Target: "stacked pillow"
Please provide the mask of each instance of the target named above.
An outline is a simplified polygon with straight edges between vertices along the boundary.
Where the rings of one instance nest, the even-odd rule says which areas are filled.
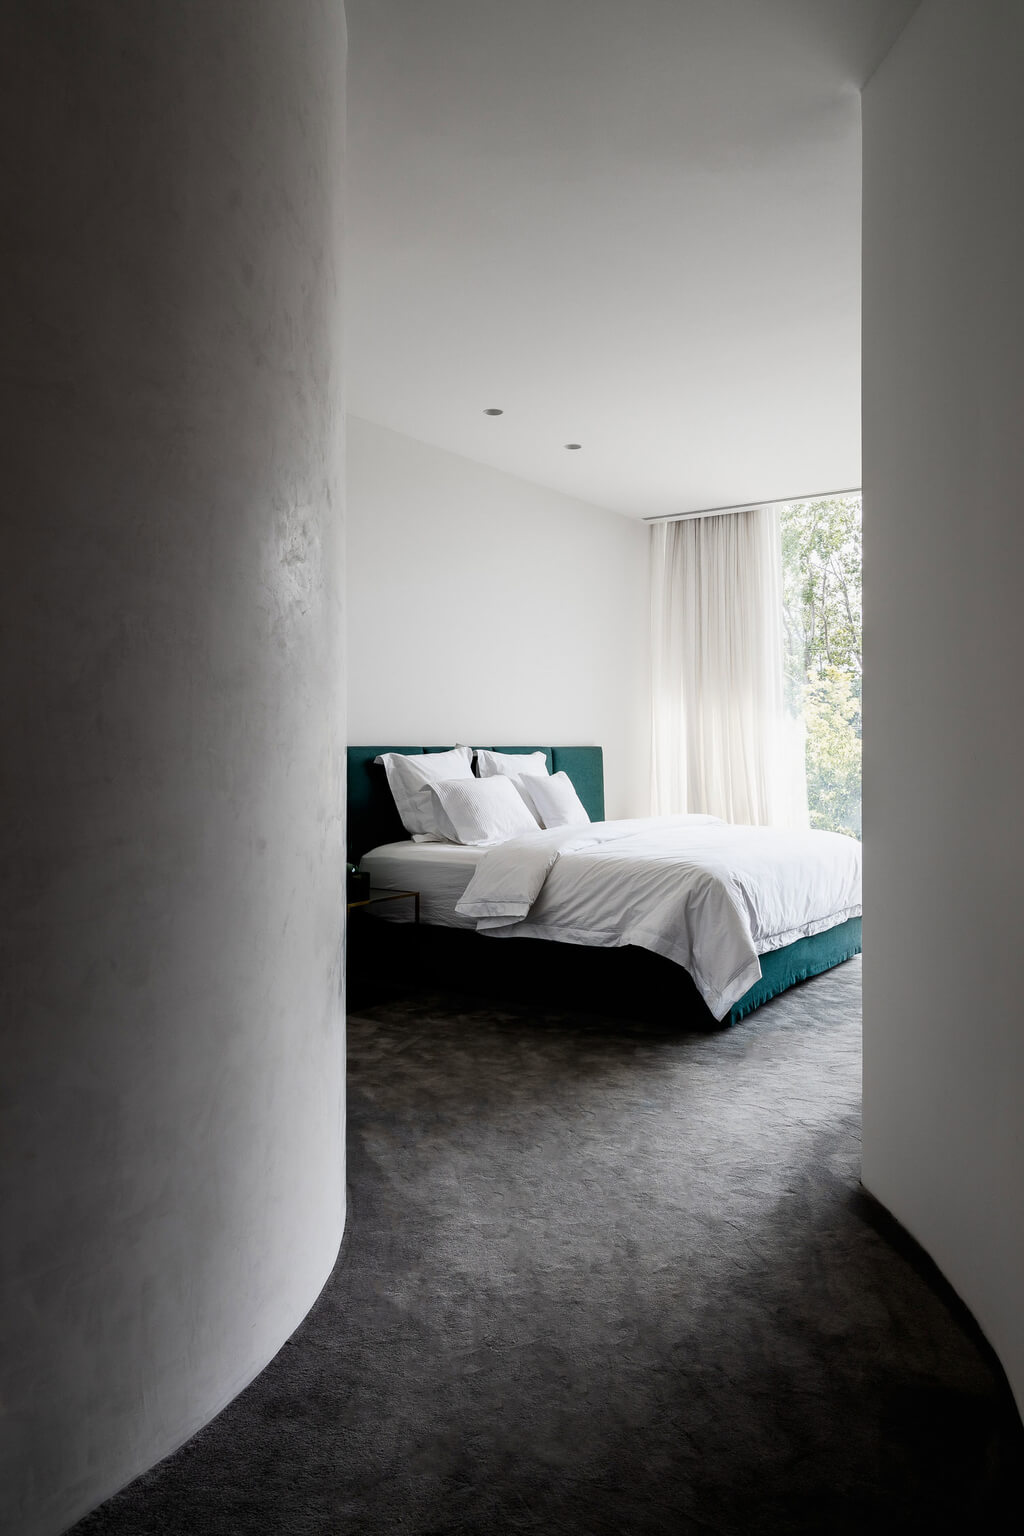
[[[540,750],[530,753],[503,753],[486,749],[476,749],[474,754],[478,773],[481,779],[506,778],[515,788],[530,813],[535,827],[543,827],[543,822],[535,810],[532,801],[523,785],[524,776],[533,777],[548,776],[546,753]]]
[[[521,754],[503,753],[478,748],[475,753],[479,775],[484,779],[494,776],[504,776],[510,779],[540,826],[548,829],[589,823],[590,818],[567,774],[561,771],[552,775],[548,773],[546,755],[543,751]]]
[[[374,761],[384,766],[388,781],[402,824],[416,842],[459,842],[459,837],[431,792],[431,786],[436,782],[450,780],[473,780],[472,765],[472,748],[457,746],[449,752],[410,755],[394,752],[384,753]]]
[[[478,773],[481,779],[496,776],[519,777],[523,775],[537,776],[548,775],[546,754],[540,750],[529,753],[503,753],[485,749],[475,749],[475,755]]]
[[[470,846],[486,846],[544,828],[581,825],[591,820],[564,771],[549,775],[544,751],[516,754],[458,746],[450,751],[426,754],[384,753],[374,761],[383,765],[402,823],[415,842],[450,842]],[[480,777],[473,776],[472,763],[475,754]]]
[[[538,822],[509,778],[505,776],[494,776],[486,778],[462,779],[437,782],[431,788],[440,810],[455,830],[457,841],[466,846],[479,846],[506,841],[511,838],[538,831]]]

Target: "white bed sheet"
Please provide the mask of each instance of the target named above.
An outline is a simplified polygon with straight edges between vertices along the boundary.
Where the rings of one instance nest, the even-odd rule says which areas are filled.
[[[360,867],[370,873],[372,885],[419,891],[421,921],[439,926],[472,929],[476,927],[475,919],[458,914],[455,909],[473,876],[480,861],[489,850],[448,844],[415,843],[407,840],[377,847],[361,859]],[[381,903],[373,908],[375,917],[394,922],[409,922],[413,920],[410,903]]]
[[[459,904],[460,915],[474,919],[478,929],[500,936],[530,936],[596,946],[638,945],[668,957],[689,971],[712,1014],[719,1019],[762,975],[758,955],[861,915],[860,843],[839,834],[729,825],[712,817],[695,815],[602,823],[529,834],[488,850]]]

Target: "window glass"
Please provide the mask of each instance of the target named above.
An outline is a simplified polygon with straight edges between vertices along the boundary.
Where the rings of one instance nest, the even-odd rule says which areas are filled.
[[[780,507],[783,565],[786,695],[789,709],[803,719],[806,731],[807,792],[811,827],[861,836],[862,559],[861,496],[851,495],[791,504]]]

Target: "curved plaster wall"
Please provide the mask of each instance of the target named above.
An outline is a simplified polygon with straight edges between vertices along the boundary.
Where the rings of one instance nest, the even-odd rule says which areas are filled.
[[[1020,959],[1021,777],[1024,743],[1021,697],[1024,440],[1024,309],[1021,302],[1021,256],[1024,246],[1020,77],[1024,64],[1024,9],[1014,0],[925,0],[864,92],[864,329],[865,741],[864,1182],[931,1254],[974,1314],[1001,1359],[1019,1407],[1024,1408],[1024,1145],[1020,1130],[1024,1069]]]
[[[3,8],[4,289],[13,317],[4,343],[6,645],[5,800],[21,808],[4,875],[13,943],[0,1098],[4,1193],[2,1322],[4,1371],[0,1528],[26,1536],[57,1531],[191,1434],[262,1368],[308,1309],[333,1265],[344,1223],[341,965],[343,839],[342,474],[338,272],[345,42],[342,0],[15,1]]]

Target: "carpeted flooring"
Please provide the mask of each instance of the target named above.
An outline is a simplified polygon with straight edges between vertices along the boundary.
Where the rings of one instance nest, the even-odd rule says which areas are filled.
[[[407,995],[350,1018],[350,1214],[341,1260],[313,1312],[265,1372],[202,1434],[76,1527],[76,1536],[278,1533],[282,1536],[499,1536],[502,1532],[570,1536],[859,1536],[863,1533],[997,1533],[1017,1528],[1002,1512],[1019,1501],[1023,1433],[998,1366],[931,1266],[859,1189],[859,960],[777,998],[733,1030],[682,1034],[673,1028],[439,995]]]

